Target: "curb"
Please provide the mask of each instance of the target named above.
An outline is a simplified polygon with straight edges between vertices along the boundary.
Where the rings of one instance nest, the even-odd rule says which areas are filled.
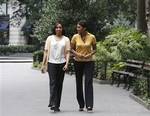
[[[32,60],[0,60],[0,63],[32,63],[34,61]]]
[[[0,63],[29,63],[33,62],[33,58],[31,57],[12,57],[2,56],[4,57],[0,56]]]
[[[137,102],[142,105],[147,109],[150,110],[150,104],[148,104],[140,98],[139,97],[134,95],[135,94],[130,93],[129,97],[136,101]]]

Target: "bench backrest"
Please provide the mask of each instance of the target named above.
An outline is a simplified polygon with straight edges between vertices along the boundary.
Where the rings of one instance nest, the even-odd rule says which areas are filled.
[[[134,60],[129,60],[131,59],[127,60],[125,66],[126,64],[126,70],[127,72],[131,72],[137,74],[138,75],[143,73],[143,69],[145,62],[144,61]]]

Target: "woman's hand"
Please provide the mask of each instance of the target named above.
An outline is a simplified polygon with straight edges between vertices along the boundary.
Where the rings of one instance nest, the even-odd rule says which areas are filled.
[[[68,65],[66,63],[65,66],[64,65],[63,69],[65,72],[68,68]]]
[[[43,65],[41,67],[41,73],[46,73],[47,71],[47,67]]]
[[[82,54],[78,53],[77,53],[77,57],[82,58],[86,57]]]
[[[92,56],[91,53],[86,55],[85,54],[84,58],[90,58]]]

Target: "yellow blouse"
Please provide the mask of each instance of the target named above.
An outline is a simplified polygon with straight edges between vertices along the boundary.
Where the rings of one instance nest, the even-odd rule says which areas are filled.
[[[82,39],[80,35],[79,34],[75,34],[72,38],[71,42],[72,46],[76,47],[75,48],[75,50],[78,54],[79,53],[83,55],[86,55],[92,52],[93,48],[93,47],[96,43],[96,39],[95,36],[87,32],[86,36]],[[86,59],[80,58],[76,56],[75,59],[77,61],[90,61],[94,60],[92,55],[90,58],[89,56],[88,60],[86,57]]]

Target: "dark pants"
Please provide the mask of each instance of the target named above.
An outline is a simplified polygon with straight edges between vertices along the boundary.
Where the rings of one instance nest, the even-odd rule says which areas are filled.
[[[76,60],[74,64],[75,68],[76,80],[76,84],[77,100],[80,108],[84,108],[84,107],[86,103],[86,108],[89,107],[93,108],[93,79],[94,65],[94,61],[82,62],[78,62]],[[84,93],[83,95],[83,75],[85,75],[84,84],[85,95]],[[85,97],[85,101],[84,99]]]
[[[60,64],[56,64],[48,63],[48,67],[49,81],[50,93],[49,106],[47,107],[55,106],[59,108],[60,106],[61,96],[63,84],[64,76],[65,71],[63,71],[63,66],[64,68],[65,63]]]

